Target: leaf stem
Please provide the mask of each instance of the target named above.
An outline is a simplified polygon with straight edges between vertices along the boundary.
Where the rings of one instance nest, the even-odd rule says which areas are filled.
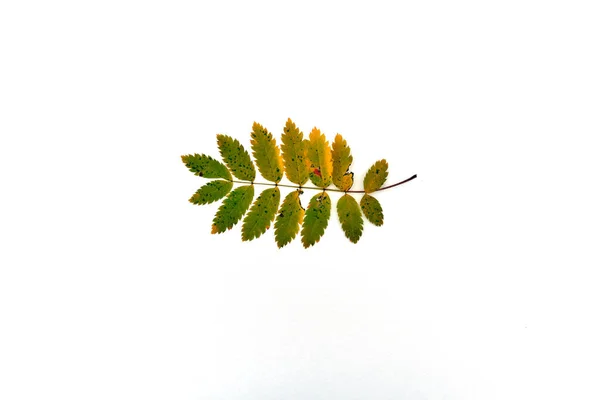
[[[275,186],[291,188],[298,189],[304,189],[319,190],[335,192],[348,193],[365,193],[365,190],[349,190],[345,191],[337,189],[330,188],[326,188],[307,186],[297,186],[284,184],[264,182],[257,182],[245,181],[231,180],[232,183],[247,184],[261,185],[268,186]],[[411,177],[400,182],[377,189],[375,192],[381,191],[395,187],[415,179],[417,176],[416,174]]]

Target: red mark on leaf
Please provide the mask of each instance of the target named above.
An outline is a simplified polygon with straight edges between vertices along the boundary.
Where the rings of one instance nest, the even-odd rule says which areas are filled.
[[[313,171],[313,173],[319,176],[320,177],[322,177],[320,170],[321,169],[315,168]]]

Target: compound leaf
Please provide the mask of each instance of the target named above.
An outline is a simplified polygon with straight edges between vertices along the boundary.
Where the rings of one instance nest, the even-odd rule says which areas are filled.
[[[382,208],[378,200],[374,197],[366,193],[362,198],[360,204],[362,210],[367,220],[377,226],[381,226],[383,223],[383,215]]]
[[[347,238],[353,243],[357,243],[362,234],[363,228],[363,220],[360,207],[357,201],[350,194],[344,194],[337,203],[337,212],[343,230]]]
[[[332,180],[335,186],[343,191],[347,191],[352,187],[354,178],[353,179],[354,173],[349,172],[349,168],[354,158],[350,154],[350,149],[346,142],[340,134],[337,134],[332,144],[332,157],[333,163]]]
[[[181,156],[183,162],[189,170],[198,176],[206,178],[222,178],[231,181],[232,177],[226,166],[219,161],[209,156],[202,154],[190,154]]]
[[[262,235],[269,228],[271,223],[274,219],[279,205],[280,197],[280,192],[278,187],[274,187],[263,191],[255,201],[244,219],[242,227],[242,241],[252,240]]]
[[[281,149],[285,167],[285,171],[287,178],[290,182],[303,186],[308,180],[309,170],[309,162],[307,156],[307,149],[306,144],[303,138],[303,134],[288,117],[281,139],[282,141]]]
[[[319,129],[313,128],[309,136],[308,146],[308,150],[307,154],[310,165],[309,170],[309,178],[315,186],[325,188],[331,184],[333,164],[331,154],[331,150],[329,143]]]
[[[301,233],[303,245],[306,249],[318,242],[326,229],[331,212],[331,201],[329,195],[325,192],[316,194],[310,201],[304,217],[303,225]]]
[[[262,176],[266,179],[273,182],[279,182],[283,176],[284,170],[283,161],[280,154],[280,151],[272,134],[260,124],[254,122],[251,135],[251,145],[256,164]]]
[[[307,248],[319,242],[327,227],[331,216],[332,201],[328,193],[332,191],[343,192],[335,208],[345,236],[355,244],[361,239],[364,228],[364,219],[377,226],[383,225],[384,217],[381,205],[372,194],[380,190],[394,187],[414,179],[417,175],[393,185],[383,186],[388,176],[388,164],[385,159],[377,160],[364,175],[364,196],[358,201],[351,194],[355,176],[350,170],[353,160],[353,156],[346,140],[338,133],[330,144],[318,128],[313,128],[307,138],[288,117],[283,130],[280,148],[271,132],[255,121],[251,133],[251,155],[235,138],[222,134],[217,134],[217,142],[223,163],[205,154],[190,154],[181,156],[183,162],[192,173],[205,178],[214,179],[198,189],[189,200],[193,204],[208,204],[224,199],[212,221],[212,234],[225,232],[243,219],[241,230],[242,240],[247,241],[260,237],[274,224],[274,237],[279,248],[288,244],[300,233],[303,246]],[[311,198],[306,210],[302,206],[300,199],[304,185],[309,181],[313,182],[307,188],[316,189],[320,192]],[[270,189],[263,190],[254,202],[255,184],[271,185]],[[299,188],[285,196],[280,206],[281,187]],[[257,169],[269,183],[256,183]],[[295,186],[280,184],[284,174]],[[328,189],[333,182],[337,189]],[[234,183],[244,184],[234,189]]]
[[[211,181],[206,184],[199,189],[197,191],[189,200],[191,203],[200,205],[207,204],[211,203],[220,199],[230,192],[234,184],[230,181],[220,180],[214,180],[216,181]]]
[[[304,216],[305,212],[300,203],[300,196],[303,192],[299,189],[288,194],[281,205],[275,223],[275,239],[279,248],[283,247],[294,239],[300,229],[300,224]]]
[[[387,160],[383,159],[374,163],[368,171],[364,179],[364,187],[365,193],[370,193],[375,191],[381,188],[386,179],[388,175],[388,165]]]
[[[229,193],[219,208],[213,220],[212,230],[212,234],[225,232],[227,230],[232,228],[242,217],[248,209],[252,201],[254,194],[254,185],[248,185],[246,186],[241,186]]]
[[[256,175],[254,166],[247,151],[244,148],[237,139],[233,139],[229,136],[221,134],[217,134],[217,141],[220,153],[225,163],[229,168],[235,177],[241,180],[254,181]]]

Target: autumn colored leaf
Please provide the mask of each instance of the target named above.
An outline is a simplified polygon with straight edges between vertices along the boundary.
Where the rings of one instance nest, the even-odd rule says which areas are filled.
[[[333,164],[329,143],[319,129],[314,128],[309,135],[307,156],[310,164],[309,169],[309,178],[314,185],[323,188],[325,188],[331,184]]]
[[[303,134],[289,118],[285,125],[281,140],[282,142],[281,149],[285,167],[285,173],[289,181],[302,186],[308,181],[309,167],[309,162],[307,156],[307,147],[303,137]]]
[[[382,208],[378,200],[374,197],[366,193],[362,198],[360,204],[362,210],[367,220],[377,226],[381,226],[383,223],[383,215]]]
[[[220,153],[225,163],[235,177],[241,180],[250,181],[250,182],[254,181],[256,174],[254,166],[247,151],[244,148],[237,139],[233,139],[227,135],[219,134],[217,136],[217,142]]]
[[[200,205],[207,204],[211,203],[218,200],[222,198],[230,192],[234,184],[230,181],[219,180],[215,180],[209,182],[200,188],[189,200],[191,203]]]
[[[249,208],[254,196],[254,185],[247,185],[245,186],[241,186],[229,193],[218,210],[213,220],[212,231],[211,233],[221,233],[231,228],[239,221]]]
[[[261,175],[267,180],[274,182],[279,182],[283,176],[284,170],[283,161],[280,154],[280,151],[273,136],[261,125],[255,122],[254,122],[251,135],[251,145],[256,164]]]
[[[388,164],[385,159],[383,159],[376,162],[368,171],[364,179],[364,189],[366,193],[371,193],[381,188],[383,184],[387,178],[388,174]]]
[[[226,166],[219,161],[209,156],[202,154],[190,154],[181,156],[183,162],[189,170],[198,176],[206,178],[220,178],[228,180],[232,180],[232,176]]]
[[[303,191],[296,190],[291,192],[285,197],[275,221],[275,239],[279,248],[284,246],[293,240],[299,231],[302,220],[305,212],[300,203],[300,195]]]
[[[318,242],[323,234],[328,224],[331,212],[331,201],[329,195],[325,192],[314,195],[310,201],[305,214],[301,233],[303,245],[306,249]]]
[[[244,219],[242,227],[242,241],[252,240],[262,235],[269,228],[271,223],[274,219],[279,205],[280,197],[280,192],[278,187],[274,187],[265,190],[261,193],[252,206]]]
[[[196,191],[189,200],[193,204],[208,204],[223,199],[213,220],[212,233],[221,233],[231,228],[242,219],[241,235],[243,241],[250,241],[263,235],[274,221],[274,237],[279,248],[288,244],[300,233],[302,244],[307,248],[319,242],[327,227],[331,216],[332,201],[328,191],[344,192],[337,203],[336,209],[343,232],[351,242],[356,243],[361,238],[364,227],[364,218],[379,227],[384,222],[381,204],[371,194],[380,190],[387,190],[415,179],[416,175],[395,184],[384,186],[388,173],[388,163],[383,159],[375,162],[366,173],[363,182],[365,190],[350,190],[354,182],[354,174],[349,170],[354,159],[347,142],[339,133],[330,144],[318,128],[314,128],[306,139],[300,129],[288,118],[283,131],[280,148],[271,133],[263,126],[254,121],[251,134],[251,150],[259,172],[268,182],[255,182],[256,170],[250,155],[237,140],[222,134],[217,134],[217,144],[224,163],[204,154],[190,154],[181,156],[183,163],[195,175],[215,180],[209,182]],[[316,190],[320,192],[311,198],[306,210],[302,207],[300,199],[303,190]],[[262,192],[254,202],[255,185],[272,186]],[[297,189],[286,195],[281,205],[281,188]],[[359,203],[350,193],[365,193]],[[281,183],[284,174],[296,186]],[[329,189],[332,182],[338,189]],[[233,189],[234,183],[244,185]],[[306,185],[309,179],[313,185]]]
[[[332,144],[332,159],[333,163],[332,180],[335,186],[343,191],[347,191],[352,187],[354,179],[354,174],[348,170],[353,160],[352,156],[350,153],[350,149],[346,142],[340,134],[337,134]]]
[[[343,230],[347,238],[353,243],[357,243],[362,234],[363,228],[363,220],[360,207],[357,201],[350,194],[344,194],[337,203],[337,213]]]

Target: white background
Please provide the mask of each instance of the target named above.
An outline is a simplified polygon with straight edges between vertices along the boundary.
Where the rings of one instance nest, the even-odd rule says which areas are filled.
[[[600,398],[599,279],[598,143],[600,99],[599,14],[594,1],[517,1],[487,2],[311,2],[3,1],[0,9],[0,399],[467,399]],[[418,173],[417,180],[377,195],[385,211],[384,227],[367,226],[357,246],[346,240],[335,217],[318,245],[305,251],[298,240],[278,251],[271,231],[254,242],[241,242],[239,227],[219,236],[210,235],[210,223],[219,203],[200,207],[186,201],[204,181],[187,171],[179,156],[196,152],[218,156],[215,134],[228,133],[248,147],[251,122],[259,121],[278,136],[289,116],[307,133],[315,125],[331,138],[341,132],[353,150],[358,189],[369,165],[383,157],[390,163],[389,184]]]

